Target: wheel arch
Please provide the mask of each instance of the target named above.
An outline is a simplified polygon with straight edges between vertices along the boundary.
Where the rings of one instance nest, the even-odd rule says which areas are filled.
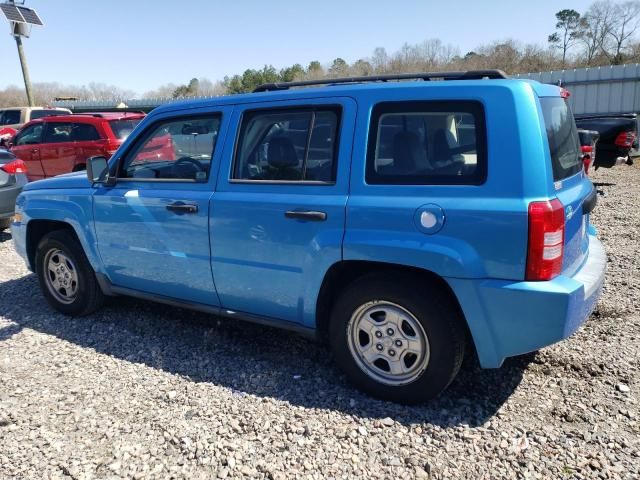
[[[329,328],[331,310],[339,292],[348,285],[357,279],[367,275],[384,272],[405,274],[420,277],[427,283],[435,286],[448,296],[457,309],[460,316],[464,321],[464,326],[468,342],[474,349],[474,354],[476,353],[474,344],[467,321],[458,299],[453,290],[444,278],[432,271],[416,267],[390,263],[354,260],[345,260],[333,264],[326,272],[319,291],[316,306],[316,328],[318,337],[323,341],[327,339]]]

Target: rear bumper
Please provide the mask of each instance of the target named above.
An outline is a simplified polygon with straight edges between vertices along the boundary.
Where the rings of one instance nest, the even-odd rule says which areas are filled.
[[[594,235],[589,235],[589,255],[580,269],[571,277],[561,275],[550,281],[540,282],[519,282],[496,280],[473,280],[447,279],[458,298],[468,323],[482,368],[495,368],[500,366],[505,358],[537,350],[569,337],[584,323],[595,307],[603,285],[606,267],[606,254],[600,241]]]

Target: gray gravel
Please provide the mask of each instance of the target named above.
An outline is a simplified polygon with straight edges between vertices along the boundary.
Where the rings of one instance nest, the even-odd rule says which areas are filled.
[[[609,254],[608,278],[602,300],[587,324],[570,340],[533,354],[509,360],[502,369],[482,371],[470,360],[447,393],[427,406],[409,408],[370,399],[351,388],[333,366],[327,349],[286,332],[213,318],[205,315],[129,299],[118,299],[98,314],[75,320],[53,313],[43,302],[35,277],[26,271],[6,233],[0,233],[0,478],[65,479],[102,478],[422,478],[640,478],[639,372],[640,358],[640,209],[640,168],[625,166],[596,172],[594,178],[603,194],[593,218]]]

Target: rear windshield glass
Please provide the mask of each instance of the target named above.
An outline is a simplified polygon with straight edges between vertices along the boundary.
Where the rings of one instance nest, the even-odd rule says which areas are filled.
[[[554,181],[559,181],[580,172],[582,168],[582,164],[580,156],[580,145],[575,121],[566,101],[559,97],[540,98],[550,150]]]
[[[33,110],[31,113],[31,120],[47,117],[57,115],[65,115],[69,114],[69,112],[64,110],[46,109],[48,110]]]
[[[128,136],[138,124],[141,120],[141,117],[136,119],[129,119],[113,120],[109,122],[114,135],[120,139],[126,139]]]

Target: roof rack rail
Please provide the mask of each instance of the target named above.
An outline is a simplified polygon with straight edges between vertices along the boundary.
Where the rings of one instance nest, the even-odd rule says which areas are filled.
[[[425,81],[440,80],[468,80],[491,79],[504,79],[509,78],[503,71],[496,69],[481,70],[438,72],[392,74],[369,76],[359,76],[339,78],[331,78],[319,80],[315,80],[275,83],[267,83],[257,86],[253,91],[254,93],[271,91],[286,90],[293,87],[303,87],[319,85],[327,85],[357,83],[370,82],[381,82],[407,80],[421,80]]]

